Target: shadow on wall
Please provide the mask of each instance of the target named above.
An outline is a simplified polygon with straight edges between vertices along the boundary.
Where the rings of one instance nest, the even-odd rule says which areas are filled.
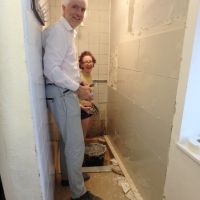
[[[2,183],[1,178],[0,176],[0,200],[6,200],[5,197]]]

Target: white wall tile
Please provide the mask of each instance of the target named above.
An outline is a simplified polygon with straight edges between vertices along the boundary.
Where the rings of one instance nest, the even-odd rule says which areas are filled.
[[[108,65],[99,65],[99,74],[102,75],[108,75]]]

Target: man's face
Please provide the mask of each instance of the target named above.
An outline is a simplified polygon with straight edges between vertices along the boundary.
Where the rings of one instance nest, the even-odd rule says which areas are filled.
[[[76,28],[82,21],[84,17],[84,15],[86,8],[86,4],[85,0],[72,0],[67,4],[69,5],[64,6],[64,5],[62,6],[63,10],[63,15],[64,17],[68,22],[71,26],[72,28]]]

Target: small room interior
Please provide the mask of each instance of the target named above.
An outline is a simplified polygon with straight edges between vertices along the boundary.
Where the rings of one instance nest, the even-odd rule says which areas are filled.
[[[84,168],[92,177],[86,184],[91,191],[95,191],[106,200],[116,199],[151,200],[199,200],[200,172],[200,131],[199,122],[200,106],[199,83],[200,17],[200,2],[196,0],[171,0],[167,1],[151,0],[88,0],[88,8],[85,20],[77,29],[76,44],[79,56],[83,50],[90,50],[94,55],[97,61],[91,75],[95,83],[95,103],[99,109],[99,114],[93,118],[93,124],[88,141],[103,143],[107,148],[104,165],[100,167]],[[13,2],[2,0],[0,4],[0,27],[2,27],[0,41],[1,46],[0,51],[0,80],[1,84],[0,91],[1,96],[0,109],[0,173],[6,200],[63,200],[71,197],[68,189],[61,187],[59,180],[59,134],[53,118],[47,110],[45,98],[42,65],[41,33],[43,29],[57,21],[62,14],[61,5],[62,0],[42,0],[38,1],[43,9],[45,22],[38,21],[33,11],[32,1],[25,0]],[[128,196],[117,180],[118,174],[111,172],[112,158],[116,159],[124,175],[132,195]]]

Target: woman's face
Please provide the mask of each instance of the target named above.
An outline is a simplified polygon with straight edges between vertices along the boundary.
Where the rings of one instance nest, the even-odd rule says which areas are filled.
[[[92,70],[92,69],[94,66],[94,64],[91,56],[87,55],[83,57],[81,65],[82,69],[82,71],[83,71],[88,74],[90,74]]]

